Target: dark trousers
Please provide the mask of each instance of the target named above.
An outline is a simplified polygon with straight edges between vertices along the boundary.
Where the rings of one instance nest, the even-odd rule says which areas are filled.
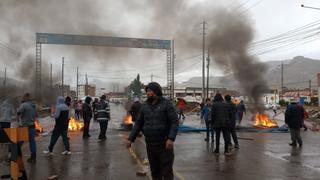
[[[238,140],[236,132],[235,127],[231,127],[230,129],[229,127],[229,131],[232,138],[234,142],[234,144],[238,144]],[[230,137],[230,144],[232,144],[231,139]]]
[[[302,145],[302,139],[300,135],[300,128],[290,128],[290,131],[292,143],[296,145],[298,143],[300,145]]]
[[[239,111],[237,113],[237,119],[239,124],[241,124],[241,122],[243,118],[243,112]]]
[[[1,129],[6,128],[10,128],[11,127],[11,123],[9,122],[0,122],[0,127]],[[10,149],[10,145],[8,149],[9,149],[8,152],[9,150],[9,154],[11,152]]]
[[[173,172],[174,153],[173,150],[167,150],[165,147],[165,142],[153,143],[148,143],[147,141],[147,153],[150,165],[151,172],[152,178],[154,180],[173,180],[174,177]]]
[[[108,121],[101,121],[99,122],[100,126],[100,133],[98,138],[101,139],[106,139],[106,133],[108,126]]]
[[[182,115],[183,120],[184,118],[185,120],[185,115],[183,113],[184,110],[182,109],[178,109],[178,118],[180,121]]]
[[[205,121],[206,127],[206,138],[208,142],[209,140],[210,135],[211,133],[211,138],[212,142],[214,139],[214,131],[213,124],[211,122]]]
[[[52,152],[55,144],[56,144],[57,141],[60,136],[62,136],[63,141],[65,148],[65,150],[70,151],[70,147],[68,137],[67,135],[68,131],[67,129],[62,128],[55,126],[52,133],[50,143],[48,148],[50,152]]]
[[[89,119],[84,118],[84,126],[83,133],[83,137],[89,136],[89,130],[90,122],[91,118]]]
[[[1,129],[6,128],[10,128],[11,123],[9,122],[0,122],[0,128],[3,128]]]
[[[215,128],[216,134],[216,149],[215,151],[219,152],[220,138],[220,133],[222,132],[224,140],[225,152],[229,152],[228,145],[229,147],[230,141],[230,135],[229,131],[227,127],[224,127],[220,128]]]

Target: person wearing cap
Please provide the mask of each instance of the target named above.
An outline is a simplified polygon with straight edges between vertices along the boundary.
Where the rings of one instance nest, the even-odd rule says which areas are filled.
[[[83,134],[83,138],[88,138],[92,136],[89,133],[89,129],[90,123],[92,116],[92,109],[91,104],[92,98],[88,96],[85,98],[85,102],[84,102],[82,107],[83,113],[84,125]]]
[[[165,99],[162,95],[162,89],[160,85],[155,82],[151,82],[146,86],[145,90],[147,94],[147,101],[142,105],[139,118],[137,119],[128,139],[127,143],[127,147],[130,148],[132,144],[135,140],[140,131],[142,131],[145,137],[147,153],[150,165],[151,173],[153,179],[163,179],[170,180],[174,177],[173,173],[174,151],[174,142],[177,134],[178,128],[178,119],[177,114],[173,105],[170,101]]]
[[[129,111],[129,113],[130,113],[132,117],[132,121],[135,122],[137,119],[139,115],[141,107],[142,106],[138,97],[135,97],[134,100],[134,102],[131,107]]]
[[[302,139],[300,135],[300,129],[303,125],[304,117],[304,107],[298,104],[298,100],[294,99],[287,107],[286,111],[285,112],[285,122],[288,126],[290,130],[290,133],[292,142],[288,144],[291,146],[296,147],[298,143],[301,148],[303,144]]]
[[[98,139],[101,141],[107,140],[106,133],[108,126],[108,122],[110,119],[110,108],[108,102],[106,100],[106,96],[104,95],[103,94],[100,98],[100,100],[96,108],[97,118],[98,123],[99,121],[100,129],[100,133]]]

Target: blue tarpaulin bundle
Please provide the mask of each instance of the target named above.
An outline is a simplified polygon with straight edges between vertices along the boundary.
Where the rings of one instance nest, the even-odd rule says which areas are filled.
[[[237,131],[244,132],[249,132],[266,133],[288,133],[289,131],[290,130],[286,127],[272,128],[264,128],[246,127],[239,127],[238,126]],[[190,126],[184,125],[179,125],[178,131],[183,133],[192,132],[205,132],[206,130],[206,128],[198,128]]]

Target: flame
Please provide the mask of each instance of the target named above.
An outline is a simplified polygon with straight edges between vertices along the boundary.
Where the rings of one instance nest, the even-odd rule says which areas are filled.
[[[84,123],[77,120],[76,121],[74,117],[71,117],[69,121],[68,130],[71,131],[75,131],[80,130],[84,127]]]
[[[132,120],[132,116],[129,114],[127,114],[124,119],[124,124],[129,125],[129,124],[133,124]]]
[[[42,128],[38,119],[35,119],[35,126],[36,132],[42,133],[43,132],[43,128]]]
[[[257,114],[256,112],[255,118],[255,122],[254,126],[265,127],[269,128],[274,127],[278,127],[277,123],[274,121],[270,120],[267,114],[261,114],[258,112]]]

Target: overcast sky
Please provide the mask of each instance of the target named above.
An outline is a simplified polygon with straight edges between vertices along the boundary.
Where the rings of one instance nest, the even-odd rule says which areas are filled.
[[[320,2],[316,0],[221,0],[212,2],[211,0],[183,1],[184,7],[180,8],[181,1],[123,1],[101,0],[88,2],[71,0],[66,3],[58,1],[53,2],[36,0],[27,0],[23,3],[15,0],[1,0],[0,5],[0,39],[1,67],[6,66],[10,75],[15,76],[16,66],[23,61],[27,54],[35,55],[35,47],[34,36],[36,32],[48,32],[57,33],[130,37],[172,39],[176,40],[176,82],[184,81],[193,76],[201,76],[202,59],[201,34],[201,20],[206,19],[208,30],[215,25],[215,19],[208,15],[216,8],[238,11],[246,14],[252,25],[254,33],[253,41],[257,42],[286,32],[320,20],[320,10],[301,8],[301,4],[308,6],[320,7]],[[52,62],[54,74],[59,77],[61,66],[61,56],[65,57],[66,76],[65,83],[75,85],[76,67],[79,66],[81,82],[84,83],[84,74],[88,74],[90,80],[97,79],[114,83],[125,83],[131,81],[139,72],[144,83],[150,81],[150,75],[154,74],[154,79],[164,85],[166,81],[166,52],[161,50],[128,49],[110,48],[96,48],[54,45],[43,45],[43,52],[42,57],[46,67]],[[251,50],[250,54],[263,54],[257,56],[260,61],[283,60],[299,55],[316,59],[320,59],[320,39],[317,39],[318,33],[314,33],[304,41],[304,37],[295,41],[289,46],[279,48],[276,43],[272,45],[277,47],[269,52],[268,44]],[[224,74],[213,64],[212,71],[216,75]],[[198,16],[190,16],[191,11],[199,10]],[[16,57],[15,52],[22,53],[23,57]],[[205,9],[202,13],[201,6]]]

